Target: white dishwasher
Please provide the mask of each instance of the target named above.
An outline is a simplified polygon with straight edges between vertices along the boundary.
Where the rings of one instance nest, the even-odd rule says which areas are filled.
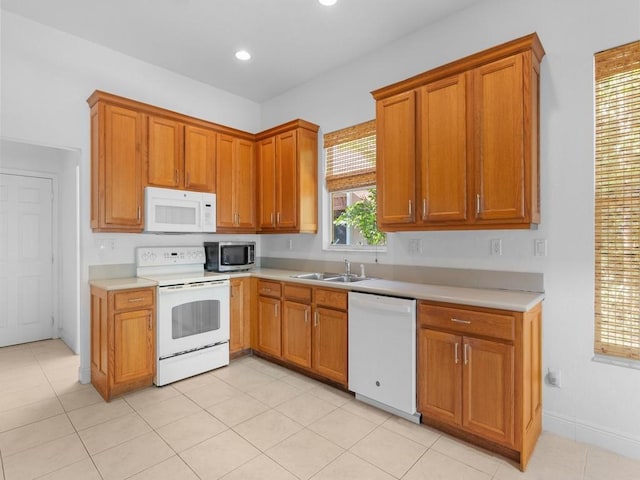
[[[349,292],[349,326],[348,330],[349,356],[349,390],[355,392],[357,399],[395,414],[416,423],[420,423],[420,414],[416,412],[416,300],[353,292]]]

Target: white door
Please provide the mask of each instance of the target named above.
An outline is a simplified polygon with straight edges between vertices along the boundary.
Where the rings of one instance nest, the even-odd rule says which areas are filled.
[[[9,345],[53,338],[52,237],[52,179],[6,174],[0,174],[0,347]]]

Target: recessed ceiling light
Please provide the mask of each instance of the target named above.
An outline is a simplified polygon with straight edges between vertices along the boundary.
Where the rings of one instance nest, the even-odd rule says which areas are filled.
[[[331,6],[335,4],[336,4],[337,0],[319,0],[319,3],[325,6]]]
[[[251,54],[248,51],[244,50],[240,50],[235,53],[235,57],[240,60],[246,61],[250,59],[251,58]]]

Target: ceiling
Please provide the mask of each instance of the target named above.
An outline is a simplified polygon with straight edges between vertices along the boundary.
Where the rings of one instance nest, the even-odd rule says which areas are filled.
[[[2,9],[22,16],[254,101],[261,103],[408,34],[481,0],[340,0],[332,7],[321,6],[317,0],[11,0],[1,0]],[[238,61],[233,54],[239,49],[247,49],[253,56],[248,62]]]

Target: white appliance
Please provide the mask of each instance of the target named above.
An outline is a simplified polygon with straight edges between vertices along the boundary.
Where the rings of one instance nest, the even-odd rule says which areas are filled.
[[[416,423],[420,423],[420,415],[416,410],[416,300],[353,292],[349,292],[349,325],[348,329],[349,357],[349,390],[354,392],[357,399],[395,414]]]
[[[149,232],[178,233],[212,233],[216,231],[216,195],[211,193],[152,187],[145,187],[145,224],[144,231]]]
[[[228,275],[204,272],[205,252],[201,247],[141,247],[136,249],[137,276],[158,282],[156,325],[156,374],[154,384],[161,386],[229,364],[230,311],[229,306],[230,287]]]

